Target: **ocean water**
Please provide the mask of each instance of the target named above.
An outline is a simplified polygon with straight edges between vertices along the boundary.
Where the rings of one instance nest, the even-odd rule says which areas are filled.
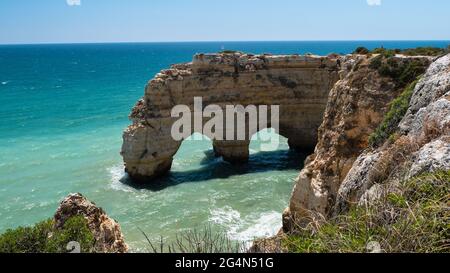
[[[281,212],[288,204],[289,196],[305,156],[288,150],[287,142],[283,138],[277,151],[259,152],[260,140],[251,141],[251,160],[248,165],[232,166],[213,156],[211,140],[185,141],[177,154],[171,173],[152,186],[138,187],[131,185],[124,174],[120,152],[122,130],[129,124],[127,116],[135,102],[143,95],[145,83],[158,72],[171,64],[190,61],[195,53],[220,51],[226,49],[257,53],[289,54],[310,52],[315,54],[348,53],[358,46],[397,48],[424,46],[446,47],[450,42],[442,41],[425,41],[395,42],[372,41],[368,42],[231,42],[120,44],[27,45],[0,45],[0,232],[22,225],[27,225],[51,217],[61,200],[69,193],[80,192],[106,210],[109,215],[120,222],[127,241],[134,251],[146,251],[148,246],[139,229],[143,230],[151,239],[158,240],[162,236],[170,241],[180,232],[194,228],[200,229],[210,224],[224,231],[234,240],[247,241],[254,238],[273,234],[281,227]]]

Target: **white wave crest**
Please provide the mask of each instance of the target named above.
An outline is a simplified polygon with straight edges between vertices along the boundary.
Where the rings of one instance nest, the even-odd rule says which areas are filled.
[[[230,227],[235,227],[235,226],[240,224],[241,220],[240,216],[241,217],[239,212],[235,210],[228,206],[225,207],[220,209],[215,209],[210,211],[211,215],[210,221],[212,221],[212,222],[220,225],[224,225]]]
[[[276,235],[279,230],[282,226],[282,217],[281,213],[274,211],[250,215],[244,218],[241,218],[241,214],[237,211],[228,206],[224,207],[225,208],[215,209],[210,211],[211,216],[210,221],[221,226],[226,229],[229,239],[247,243],[251,243],[255,238],[267,238]]]
[[[231,239],[240,241],[245,242],[250,242],[257,238],[267,238],[276,235],[282,226],[282,217],[281,213],[273,211],[274,212],[261,213],[257,219],[250,222],[251,224],[247,229],[240,230],[234,234],[230,234]]]
[[[133,192],[132,188],[122,183],[123,179],[126,179],[126,174],[122,165],[118,165],[118,166],[111,167],[107,169],[110,175],[110,186],[113,190],[127,192]]]

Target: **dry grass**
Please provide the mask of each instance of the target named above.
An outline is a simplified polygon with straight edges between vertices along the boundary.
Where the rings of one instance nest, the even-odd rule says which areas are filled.
[[[398,171],[404,167],[404,164],[410,160],[412,154],[417,151],[422,147],[422,144],[411,138],[407,136],[401,136],[393,143],[388,143],[389,147],[386,147],[382,153],[379,160],[375,163],[373,167],[368,174],[369,180],[371,184],[378,184],[385,183],[390,179],[392,174],[398,173]]]
[[[152,242],[146,234],[142,231],[141,231],[145,238],[146,238],[150,248],[150,252],[155,253],[238,253],[245,252],[245,243],[235,242],[230,239],[226,233],[218,231],[213,231],[209,225],[201,230],[194,229],[178,234],[173,242],[166,242],[162,236],[158,242]]]
[[[450,252],[450,237],[449,230],[450,226],[449,201],[450,171],[442,171],[430,174],[425,174],[409,180],[399,182],[395,189],[387,187],[383,192],[382,197],[377,201],[364,207],[355,207],[348,213],[329,220],[322,219],[321,221],[316,221],[306,227],[298,226],[295,233],[289,235],[283,241],[286,248],[291,252],[305,253],[316,252],[323,252],[342,253],[355,252],[360,253],[373,251],[373,246],[380,246],[375,251],[391,253],[433,253]]]

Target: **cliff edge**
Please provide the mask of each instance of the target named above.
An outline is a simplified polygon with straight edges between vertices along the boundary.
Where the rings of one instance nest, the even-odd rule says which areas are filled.
[[[378,199],[388,190],[394,191],[399,181],[435,171],[449,171],[450,164],[450,54],[437,58],[415,58],[414,62],[420,61],[427,70],[417,81],[399,81],[399,77],[392,76],[385,72],[386,67],[385,63],[406,60],[403,56],[398,56],[381,59],[377,56],[360,55],[358,63],[349,64],[353,67],[334,87],[331,91],[323,122],[319,130],[319,141],[314,154],[309,158],[296,183],[288,209],[284,213],[284,232],[291,232],[298,227],[313,222],[318,218],[328,218],[346,213],[354,206],[365,205]]]

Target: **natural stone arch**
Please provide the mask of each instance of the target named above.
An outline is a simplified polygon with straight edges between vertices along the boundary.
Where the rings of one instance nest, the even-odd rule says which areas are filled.
[[[174,140],[171,135],[172,126],[178,118],[171,117],[171,109],[177,105],[187,105],[194,113],[194,97],[202,97],[204,106],[214,104],[224,109],[228,105],[241,105],[245,107],[249,105],[279,105],[280,109],[279,129],[277,133],[287,138],[292,149],[312,150],[317,143],[317,132],[322,120],[329,92],[337,81],[340,62],[337,56],[324,57],[316,56],[284,55],[280,56],[235,53],[233,54],[196,54],[192,63],[175,65],[159,74],[147,84],[144,96],[133,109],[130,118],[133,124],[126,129],[123,136],[122,154],[128,174],[135,180],[146,182],[169,171],[175,154],[181,145],[181,141]],[[248,147],[252,133],[245,141],[225,141],[213,140],[214,150],[218,156],[223,156],[225,161],[236,162],[246,161],[250,155]],[[203,124],[209,120],[204,118]],[[259,131],[266,128],[258,128]],[[197,128],[193,127],[195,133]]]

